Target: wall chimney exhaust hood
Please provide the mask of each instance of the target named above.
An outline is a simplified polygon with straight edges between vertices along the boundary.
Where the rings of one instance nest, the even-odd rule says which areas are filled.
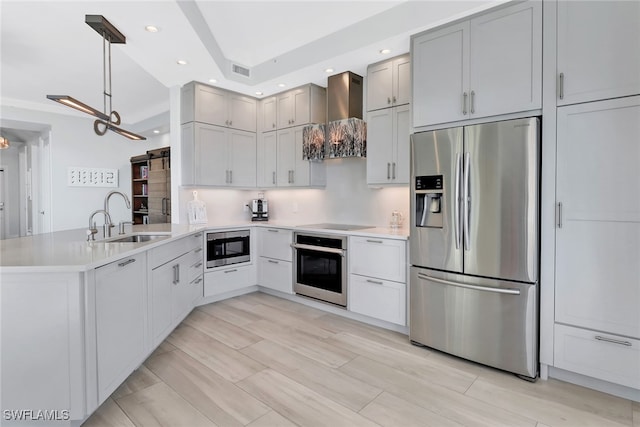
[[[363,77],[349,71],[328,77],[327,99],[328,115],[328,124],[312,125],[303,128],[303,155],[306,160],[320,160],[324,158],[366,157],[366,123],[362,120],[363,102]]]

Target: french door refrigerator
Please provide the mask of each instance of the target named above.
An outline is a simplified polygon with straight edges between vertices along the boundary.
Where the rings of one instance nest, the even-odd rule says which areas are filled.
[[[538,118],[525,118],[433,131],[416,133],[411,136],[410,315],[410,339],[414,342],[487,365],[515,373],[523,377],[536,378],[538,373],[539,183],[540,135]]]

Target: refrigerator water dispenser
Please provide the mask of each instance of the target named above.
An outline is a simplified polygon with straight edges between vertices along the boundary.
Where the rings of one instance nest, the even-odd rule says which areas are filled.
[[[419,176],[415,178],[415,201],[416,213],[415,218],[417,227],[430,227],[443,228],[442,210],[443,194],[442,175],[435,175],[433,176]]]

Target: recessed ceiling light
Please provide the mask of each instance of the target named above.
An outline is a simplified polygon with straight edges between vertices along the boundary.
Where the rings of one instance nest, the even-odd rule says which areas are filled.
[[[281,87],[281,88],[287,86],[283,83],[279,83],[278,86]]]
[[[177,64],[180,65],[186,65],[187,63],[187,61],[185,60],[177,60]]]
[[[154,135],[155,134],[159,134],[160,132],[160,130],[153,130]]]
[[[255,94],[258,95],[263,95],[263,92],[259,91],[256,91]]]
[[[324,70],[326,71],[325,72],[329,73],[334,72],[334,69],[332,68],[328,68]]]
[[[217,80],[215,79],[209,79],[209,82],[212,83],[217,83]]]
[[[144,26],[146,31],[151,33],[155,33],[159,31],[159,28],[155,26],[151,25]]]
[[[389,49],[382,49],[378,52],[381,54],[388,54],[392,51]]]

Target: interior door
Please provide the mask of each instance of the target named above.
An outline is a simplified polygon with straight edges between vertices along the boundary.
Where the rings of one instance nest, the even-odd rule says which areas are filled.
[[[456,199],[459,194],[456,177],[463,146],[463,128],[452,128],[444,130],[418,133],[411,136],[411,197],[410,252],[412,265],[455,272],[462,272],[462,247],[458,238],[461,231],[459,219],[459,211],[456,207]],[[416,193],[416,177],[442,176],[442,195],[439,214],[431,212],[428,203],[426,217],[423,211],[423,205],[420,201],[421,195]],[[442,220],[433,226],[420,226],[420,224],[432,223],[431,215]]]
[[[466,193],[466,207],[463,202],[464,244],[464,274],[526,282],[536,282],[538,274],[539,162],[539,122],[537,118],[526,118],[465,127],[465,144],[463,186],[463,200]]]

